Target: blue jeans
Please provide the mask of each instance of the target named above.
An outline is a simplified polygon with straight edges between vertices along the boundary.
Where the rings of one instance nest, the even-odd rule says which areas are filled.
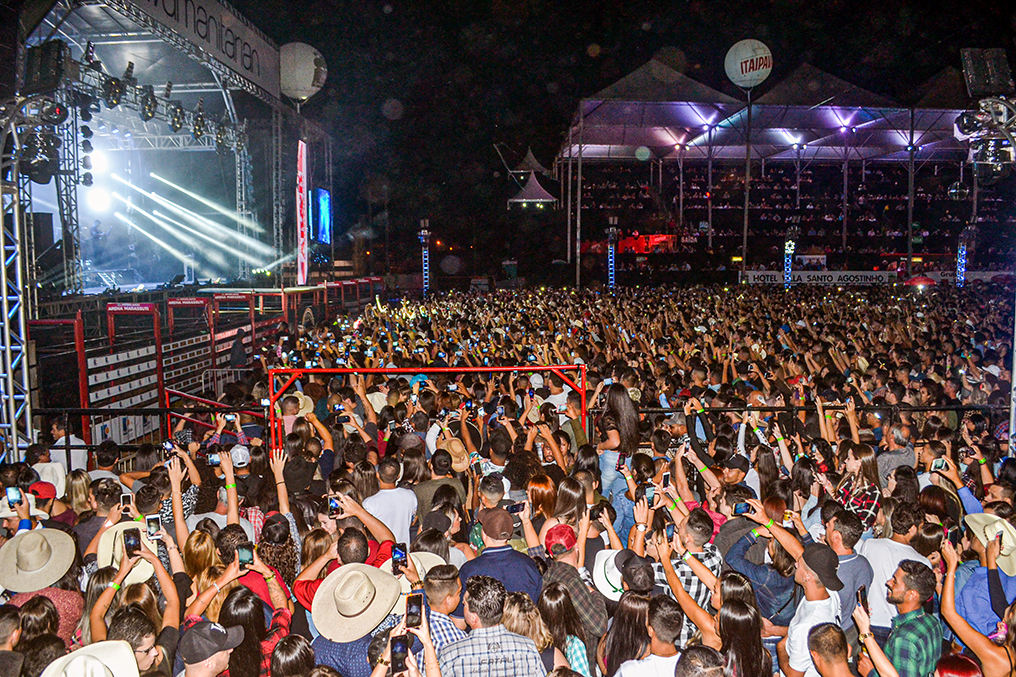
[[[606,450],[599,456],[599,464],[601,475],[601,494],[609,500],[612,492],[618,494],[624,493],[627,489],[627,484],[624,478],[616,469],[617,462],[619,455],[618,451]],[[626,459],[626,464],[630,469],[630,459]]]
[[[762,640],[764,646],[771,655],[772,663],[772,673],[776,675],[780,674],[780,671],[777,652],[777,645],[781,639],[780,637],[764,637]]]

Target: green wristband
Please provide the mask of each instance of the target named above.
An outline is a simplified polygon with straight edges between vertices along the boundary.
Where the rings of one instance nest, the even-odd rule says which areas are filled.
[[[987,459],[983,458],[982,459],[978,459],[978,463],[982,465],[984,465],[987,461]]]
[[[774,520],[771,518],[766,525],[767,530],[768,529],[771,529],[774,525]]]

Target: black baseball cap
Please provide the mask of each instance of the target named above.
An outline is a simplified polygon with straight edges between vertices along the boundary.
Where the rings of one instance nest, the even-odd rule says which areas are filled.
[[[747,458],[740,454],[735,454],[729,458],[729,459],[722,463],[722,467],[726,468],[739,470],[747,474],[750,468],[749,462]]]
[[[838,564],[838,556],[828,545],[813,543],[805,547],[802,557],[808,568],[815,572],[825,588],[835,591],[840,590],[845,586],[837,574]]]
[[[178,647],[178,653],[185,664],[198,664],[219,652],[235,648],[244,640],[244,629],[240,626],[226,628],[217,623],[209,621],[202,621],[189,628],[181,637]]]

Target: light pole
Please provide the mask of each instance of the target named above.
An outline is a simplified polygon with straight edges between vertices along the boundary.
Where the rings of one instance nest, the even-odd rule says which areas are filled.
[[[617,241],[620,232],[617,227],[618,217],[614,216],[610,216],[607,221],[610,225],[606,231],[608,238],[608,288],[612,290],[616,285],[616,261],[615,263]]]
[[[798,236],[798,229],[795,225],[787,229],[784,251],[784,285],[785,289],[790,289],[792,282],[792,267],[793,257],[796,250],[796,240]]]
[[[431,234],[429,230],[429,219],[421,219],[420,224],[421,228],[418,234],[422,249],[422,273],[423,295],[425,297],[429,294],[430,280],[429,244]]]

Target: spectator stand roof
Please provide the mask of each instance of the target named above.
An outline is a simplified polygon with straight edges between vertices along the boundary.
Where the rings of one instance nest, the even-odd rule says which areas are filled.
[[[751,152],[754,159],[840,162],[847,160],[908,161],[910,144],[915,146],[915,161],[963,161],[967,149],[953,137],[953,120],[968,105],[960,71],[949,68],[930,79],[913,95],[911,105],[902,104],[852,84],[808,64],[802,64],[789,75],[760,92],[752,107]],[[584,160],[658,160],[699,159],[744,159],[747,104],[684,75],[665,50],[641,67],[596,94],[581,101],[570,131],[572,144],[564,143],[558,159],[576,158],[581,151]]]

